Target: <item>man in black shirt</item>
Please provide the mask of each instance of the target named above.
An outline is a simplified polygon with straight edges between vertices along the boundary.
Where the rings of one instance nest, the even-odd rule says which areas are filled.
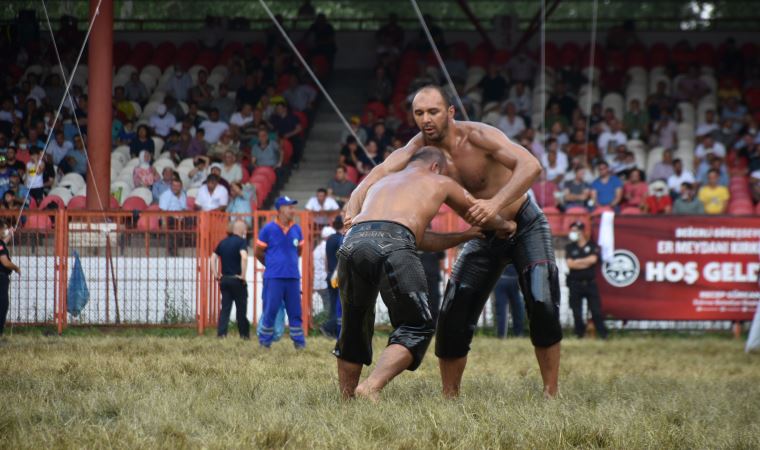
[[[245,221],[239,220],[231,224],[229,236],[220,242],[214,252],[212,265],[214,276],[220,283],[222,305],[218,323],[218,337],[223,337],[227,335],[227,329],[231,312],[232,303],[235,302],[237,325],[241,339],[250,339],[250,325],[246,315],[247,311],[247,289],[245,278],[248,257],[246,236],[247,228]],[[221,259],[221,273],[219,265]]]
[[[608,333],[601,310],[601,303],[598,288],[595,282],[596,267],[600,259],[599,247],[592,241],[588,240],[584,233],[585,226],[583,222],[579,221],[572,224],[568,237],[571,242],[565,247],[567,263],[570,270],[567,279],[570,297],[569,302],[574,316],[574,330],[577,337],[581,338],[585,335],[586,325],[583,315],[583,298],[587,300],[597,334],[601,339],[606,339]]]
[[[488,68],[488,72],[476,86],[482,89],[482,104],[485,105],[491,102],[500,102],[506,98],[508,84],[499,71],[499,66],[495,63],[491,63]]]
[[[12,237],[12,231],[4,221],[0,223],[0,336],[2,336],[9,307],[9,285],[10,274],[14,271],[20,274],[20,268],[10,260],[10,256],[8,246],[8,242]]]
[[[328,314],[328,320],[324,326],[326,333],[337,338],[340,334],[342,313],[339,292],[337,285],[333,286],[332,279],[338,264],[337,253],[343,243],[344,237],[343,231],[344,225],[343,220],[341,216],[337,216],[332,223],[332,227],[336,232],[327,239],[326,243],[327,279],[328,291],[330,299]]]

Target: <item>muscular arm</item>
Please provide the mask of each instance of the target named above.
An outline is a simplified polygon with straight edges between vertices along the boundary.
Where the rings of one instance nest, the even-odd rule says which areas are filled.
[[[488,126],[480,126],[470,133],[469,140],[473,146],[481,148],[492,156],[494,160],[512,171],[512,175],[508,182],[489,200],[477,199],[465,218],[473,225],[483,225],[491,219],[507,206],[516,201],[526,193],[539,175],[542,169],[537,159],[527,150],[511,141],[498,129]]]
[[[445,202],[449,206],[462,217],[466,215],[474,203],[474,198],[462,187],[457,183],[451,179],[446,177],[442,177],[442,186],[447,195]],[[484,229],[499,230],[511,233],[515,230],[515,223],[511,221],[507,221],[497,214],[481,225]]]
[[[266,250],[265,248],[258,245],[255,246],[254,254],[255,258],[263,265],[265,265],[265,254]]]
[[[472,227],[464,232],[446,233],[439,233],[427,230],[417,246],[420,250],[432,252],[442,251],[459,245],[472,239],[485,237],[481,232],[479,227]]]
[[[418,148],[423,147],[423,141],[420,133],[405,146],[393,152],[386,158],[384,162],[374,167],[354,190],[351,195],[346,207],[345,218],[344,220],[348,227],[352,218],[359,214],[367,192],[372,185],[388,174],[402,170],[407,164]]]

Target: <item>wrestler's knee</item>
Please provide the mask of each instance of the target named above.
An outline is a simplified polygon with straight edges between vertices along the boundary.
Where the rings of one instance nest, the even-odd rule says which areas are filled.
[[[560,297],[558,271],[555,262],[542,262],[530,266],[524,269],[521,274],[521,283],[526,304],[526,308],[529,314],[531,341],[535,347],[548,347],[562,340],[562,332],[559,317],[559,307]]]
[[[465,299],[472,298],[477,294],[477,290],[468,285],[450,279],[447,284],[437,323],[435,354],[440,358],[457,358],[466,356],[469,351],[475,328],[475,324],[470,321]]]
[[[399,318],[401,323],[393,332],[389,338],[388,343],[400,345],[408,349],[412,353],[413,361],[407,370],[414,370],[420,365],[435,332],[435,324],[428,308],[428,298],[426,292],[414,292],[407,294],[410,304],[416,306],[405,311],[408,315]]]

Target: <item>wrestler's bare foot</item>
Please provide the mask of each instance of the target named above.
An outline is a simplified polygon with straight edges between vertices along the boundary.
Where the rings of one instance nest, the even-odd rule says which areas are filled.
[[[459,395],[462,376],[467,362],[467,356],[457,358],[439,358],[439,366],[442,382],[442,393],[445,398],[457,398]]]
[[[380,389],[376,389],[369,386],[366,380],[360,384],[355,390],[355,397],[360,398],[366,399],[374,403],[378,403],[379,399]]]

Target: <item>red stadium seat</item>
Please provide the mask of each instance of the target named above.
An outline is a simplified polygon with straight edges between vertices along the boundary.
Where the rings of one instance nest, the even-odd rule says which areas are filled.
[[[580,55],[580,49],[577,43],[571,42],[567,42],[561,47],[560,54],[560,62],[562,66],[574,66],[578,62]]]
[[[280,148],[283,153],[283,164],[288,165],[292,158],[293,152],[293,148],[292,144],[288,139],[282,138],[280,141]]]
[[[552,42],[547,42],[544,48],[545,48],[544,53],[545,51],[546,64],[548,67],[557,68],[560,64],[560,51],[556,44]],[[540,61],[540,49],[536,52],[537,56],[536,60]]]
[[[748,88],[744,93],[745,101],[748,107],[752,112],[756,112],[760,110],[760,88]]]
[[[138,220],[137,227],[138,231],[144,231],[151,232],[160,230],[160,220],[158,215],[150,214],[142,214]]]
[[[696,50],[696,62],[703,66],[711,67],[715,65],[715,49],[713,45],[708,43],[703,42],[697,45]]]
[[[72,210],[81,210],[86,209],[86,197],[84,196],[79,195],[72,198],[69,202],[67,206],[67,209]]]
[[[309,124],[309,122],[308,118],[304,112],[294,110],[293,113],[298,119],[301,126],[304,131],[308,128]]]
[[[147,205],[143,199],[139,197],[129,197],[123,202],[122,209],[129,211],[135,210],[142,211],[146,209]]]
[[[25,229],[34,230],[48,230],[52,229],[52,222],[47,215],[40,214],[36,214],[27,216],[24,226]]]
[[[627,57],[626,61],[628,67],[633,67],[637,66],[644,67],[648,67],[647,51],[642,45],[636,44],[629,49],[626,53]]]
[[[637,207],[626,207],[622,209],[620,214],[623,215],[641,215],[642,211]]]
[[[311,65],[312,69],[319,79],[323,79],[329,74],[330,70],[330,64],[328,59],[323,55],[315,55],[311,61]]]
[[[387,114],[387,109],[385,105],[381,102],[374,101],[376,102],[371,102],[366,105],[365,106],[363,115],[366,116],[367,112],[372,112],[376,118],[384,118]],[[371,125],[373,124],[368,124]]]
[[[266,179],[272,184],[276,181],[276,171],[271,167],[261,166],[255,168],[253,172],[252,177],[258,175],[262,175]]]
[[[758,55],[758,49],[757,45],[753,42],[746,42],[741,46],[740,50],[744,56],[745,60],[753,60],[757,59]]]
[[[467,61],[469,53],[469,45],[465,42],[460,41],[454,43],[449,46],[449,52],[452,59],[462,60],[463,61]]]
[[[55,203],[59,209],[65,209],[66,205],[62,198],[56,195],[49,195],[44,197],[42,201],[39,206],[39,209],[46,209],[51,203]]]
[[[470,67],[476,66],[485,68],[488,64],[491,56],[491,52],[489,48],[485,45],[481,43],[471,54],[468,63]],[[416,63],[414,67],[416,68]]]
[[[109,208],[112,209],[116,210],[120,208],[120,205],[118,200],[113,196],[111,196],[109,200]]]

